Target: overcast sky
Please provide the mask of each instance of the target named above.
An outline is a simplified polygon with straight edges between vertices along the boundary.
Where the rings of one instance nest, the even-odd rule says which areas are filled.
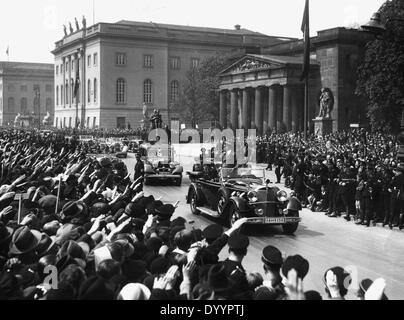
[[[223,28],[233,28],[238,23],[244,28],[270,35],[294,37],[302,38],[300,29],[304,6],[304,0],[141,0],[69,0],[65,1],[57,0],[2,0],[0,24],[0,61],[7,61],[6,49],[9,45],[10,61],[42,62],[53,63],[53,56],[50,52],[54,47],[54,43],[63,37],[63,25],[71,21],[74,27],[74,18],[77,17],[81,25],[82,15],[86,16],[88,26],[93,24],[93,2],[95,11],[95,22],[116,22],[123,19],[127,20],[166,23],[184,25]],[[310,0],[311,35],[315,36],[317,31],[338,26],[351,26],[367,22],[372,15],[386,0]]]

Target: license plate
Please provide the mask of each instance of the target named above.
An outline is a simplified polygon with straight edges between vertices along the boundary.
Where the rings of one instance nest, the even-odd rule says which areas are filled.
[[[161,172],[158,174],[163,175],[170,175],[170,172]]]
[[[276,218],[270,217],[266,217],[265,219],[265,223],[270,224],[282,224],[286,223],[286,219],[282,217]]]

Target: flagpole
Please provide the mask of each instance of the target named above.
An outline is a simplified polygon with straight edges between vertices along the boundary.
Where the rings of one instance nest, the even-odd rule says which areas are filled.
[[[304,111],[304,137],[305,141],[307,141],[308,135],[308,121],[309,123],[308,114],[309,96],[309,78],[308,75],[305,79],[305,92]]]

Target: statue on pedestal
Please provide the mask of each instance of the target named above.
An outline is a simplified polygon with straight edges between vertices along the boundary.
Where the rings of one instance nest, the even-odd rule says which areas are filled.
[[[22,114],[18,113],[15,118],[14,122],[14,126],[19,126],[21,121],[21,115]]]
[[[51,116],[48,111],[42,122],[44,126],[49,125],[50,125],[50,120]]]
[[[70,34],[74,33],[74,32],[71,22],[69,22],[69,26]]]
[[[153,112],[153,114],[150,119],[150,120],[152,124],[152,129],[155,129],[162,128],[162,118],[159,111],[156,108]]]
[[[68,34],[66,25],[63,25],[64,33],[65,36],[69,35]]]
[[[330,89],[328,88],[322,88],[321,90],[321,94],[319,100],[320,108],[320,112],[317,118],[331,118],[331,113],[333,109],[334,103],[334,98],[332,93]]]
[[[87,25],[87,22],[85,17],[83,14],[82,21],[83,29],[86,29]]]

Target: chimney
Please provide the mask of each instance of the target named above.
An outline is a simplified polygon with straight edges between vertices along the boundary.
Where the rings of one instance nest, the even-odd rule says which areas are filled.
[[[242,27],[238,24],[236,25],[235,26],[235,30],[240,30],[241,28]]]

